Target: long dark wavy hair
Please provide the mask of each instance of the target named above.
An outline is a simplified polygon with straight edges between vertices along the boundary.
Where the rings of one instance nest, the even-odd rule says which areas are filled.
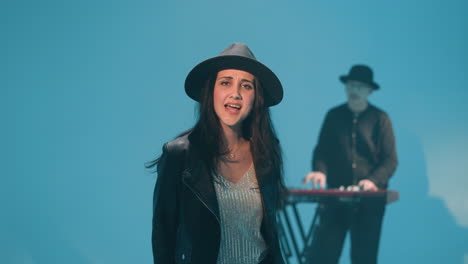
[[[282,151],[272,122],[269,108],[265,106],[264,95],[264,89],[260,81],[256,77],[254,82],[255,96],[253,106],[247,118],[243,121],[242,128],[242,135],[245,139],[250,141],[250,146],[256,173],[259,183],[267,181],[273,181],[282,197],[284,193],[285,189],[283,177]],[[194,127],[184,132],[180,136],[189,134],[191,149],[195,150],[199,158],[204,161],[207,170],[211,172],[215,172],[221,157],[229,152],[222,137],[223,132],[219,119],[214,110],[214,104],[213,100],[214,92],[214,87],[217,75],[217,71],[209,76],[201,92],[198,111],[198,119]],[[156,166],[158,162],[158,158],[146,165],[149,168]],[[262,177],[273,177],[268,179]]]

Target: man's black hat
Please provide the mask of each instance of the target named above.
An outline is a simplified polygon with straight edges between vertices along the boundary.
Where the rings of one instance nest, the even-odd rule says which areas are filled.
[[[354,65],[350,70],[348,75],[343,75],[339,78],[342,82],[346,84],[346,82],[350,80],[359,81],[365,83],[369,85],[375,90],[379,89],[380,87],[378,84],[373,81],[373,72],[371,68],[369,66],[365,65]]]

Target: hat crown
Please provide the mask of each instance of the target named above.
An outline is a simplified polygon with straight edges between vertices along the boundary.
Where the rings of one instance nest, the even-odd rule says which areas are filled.
[[[373,82],[373,73],[370,67],[369,67],[365,65],[356,65],[352,67],[349,73],[348,78],[349,80],[353,80],[360,81],[368,83]]]
[[[230,45],[219,54],[219,56],[240,56],[255,60],[256,60],[256,58],[253,53],[248,47],[248,46],[242,43],[234,43]]]

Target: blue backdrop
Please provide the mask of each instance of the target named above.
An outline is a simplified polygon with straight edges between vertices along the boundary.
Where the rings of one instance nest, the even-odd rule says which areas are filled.
[[[195,104],[183,92],[183,82],[190,69],[199,62],[217,54],[232,42],[246,42],[259,59],[276,72],[285,87],[284,102],[272,109],[274,120],[284,151],[286,181],[289,186],[297,188],[310,167],[311,154],[326,110],[345,101],[343,85],[338,81],[338,76],[347,72],[352,64],[365,63],[373,66],[376,80],[383,88],[371,96],[370,101],[388,112],[394,125],[400,164],[390,186],[400,191],[400,201],[388,207],[383,229],[380,263],[468,263],[468,176],[468,122],[466,113],[468,64],[468,2],[463,0],[387,1],[279,1],[269,0],[245,1],[174,1],[120,0],[46,1],[6,0],[0,4],[1,53],[0,66],[1,108],[0,263],[77,263],[151,263],[150,237],[152,210],[152,191],[156,177],[144,169],[144,163],[159,155],[163,143],[193,125]],[[310,218],[313,207],[303,206],[304,218]],[[343,254],[342,263],[349,263],[347,249]]]

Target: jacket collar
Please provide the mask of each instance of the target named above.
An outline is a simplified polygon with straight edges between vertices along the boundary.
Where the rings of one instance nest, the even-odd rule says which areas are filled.
[[[195,151],[189,147],[186,152],[186,156],[184,168],[182,175],[182,181],[215,216],[219,222],[220,216],[219,207],[212,177],[213,177]],[[276,188],[275,183],[272,178],[267,175],[259,175],[257,174],[259,186],[260,186],[264,209],[264,218],[268,219],[269,224],[275,222],[278,194],[278,188]],[[186,139],[190,140],[190,134]],[[189,146],[192,144],[186,144]]]
[[[211,173],[204,168],[201,160],[191,160],[191,165],[186,167],[183,173],[182,181],[219,220],[220,218],[219,207]],[[265,177],[259,177],[259,183],[263,201],[265,217],[270,220],[274,221],[277,195],[276,191],[272,183]]]
[[[219,208],[213,182],[211,178],[211,173],[203,166],[203,162],[199,159],[194,158],[192,154],[187,159],[188,163],[183,173],[182,181],[215,216],[219,222],[220,217]]]

